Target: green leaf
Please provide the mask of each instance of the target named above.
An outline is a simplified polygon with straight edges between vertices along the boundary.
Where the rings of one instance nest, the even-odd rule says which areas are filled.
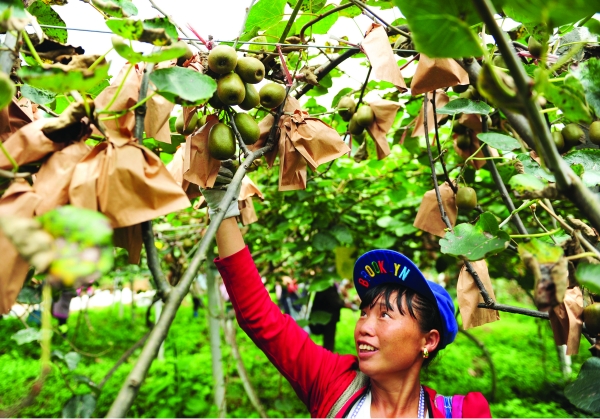
[[[134,40],[138,40],[142,34],[144,29],[142,21],[133,19],[120,19],[112,18],[107,20],[106,19],[106,24],[113,33],[122,37],[126,39]]]
[[[42,299],[41,294],[41,287],[36,288],[29,286],[24,286],[19,293],[17,298],[17,302],[24,304],[37,304],[41,303]]]
[[[328,32],[338,19],[339,15],[337,12],[322,19],[313,25],[306,29],[306,33],[321,34],[327,34]],[[315,19],[315,15],[303,14],[297,20],[298,28],[301,28],[309,22]],[[331,4],[318,11],[318,14],[322,14],[334,8],[335,6]]]
[[[502,151],[509,151],[517,149],[520,149],[521,145],[516,139],[507,135],[502,134],[493,132],[486,133],[478,133],[477,138],[492,147]]]
[[[522,193],[528,191],[535,191],[544,189],[548,185],[545,181],[540,179],[534,175],[525,173],[512,176],[509,183],[513,190],[517,191],[518,193]]]
[[[11,103],[12,100],[16,93],[16,87],[12,81],[9,76],[4,73],[0,73],[0,86],[2,87],[0,90],[0,109],[2,109]]]
[[[517,159],[523,163],[524,170],[526,174],[531,174],[541,179],[552,182],[555,182],[555,179],[553,175],[545,170],[534,160],[531,157],[528,153],[521,153],[517,155]]]
[[[108,77],[109,64],[96,67],[93,73],[87,70],[71,69],[68,71],[55,67],[45,68],[39,66],[31,67],[23,67],[18,71],[18,75],[28,84],[34,87],[57,93],[65,93],[73,90],[86,91],[93,88]]]
[[[259,0],[251,9],[246,21],[245,32],[249,32],[255,30],[265,30],[278,23],[282,19],[286,2],[286,0]]]
[[[98,246],[107,246],[112,244],[112,239],[113,231],[108,218],[99,212],[82,208],[66,205],[47,212],[37,218],[40,222],[43,228],[55,238],[63,238],[69,241],[78,243],[85,247]]]
[[[533,0],[525,2],[518,0],[504,0],[503,11],[509,16],[515,20],[522,23],[545,23],[552,28],[574,22],[593,14],[598,11],[597,6],[593,1],[585,0],[573,0],[566,2],[559,0]]]
[[[442,107],[437,109],[437,113],[440,114],[454,115],[462,113],[471,114],[475,114],[488,115],[493,110],[487,103],[480,101],[474,101],[467,99],[460,98],[451,101]]]
[[[440,239],[441,252],[447,254],[453,255],[467,260],[474,261],[496,254],[504,250],[509,243],[510,237],[506,232],[499,230],[497,220],[493,214],[487,212],[480,215],[479,219],[475,225],[465,223],[455,226],[454,232],[447,232],[444,238]]]
[[[311,311],[309,320],[309,324],[322,324],[324,325],[328,323],[331,319],[332,314],[328,312],[322,311]]]
[[[0,2],[0,14],[2,14],[2,18],[7,18],[11,17],[21,19],[27,19],[27,15],[22,0],[5,0]],[[5,12],[9,9],[11,9],[9,12]],[[8,15],[4,14],[8,13]]]
[[[576,270],[575,275],[576,278],[581,285],[589,289],[592,293],[600,294],[600,265],[595,264],[583,263],[579,263]]]
[[[315,13],[322,9],[326,4],[326,0],[304,0],[300,7],[300,11],[306,12]],[[291,8],[295,8],[298,0],[289,0],[288,3]]]
[[[217,85],[215,79],[190,69],[179,67],[170,67],[172,68],[158,69],[151,73],[150,77],[150,81],[156,86],[158,93],[165,97],[169,101],[176,103],[180,100],[183,105],[188,106],[200,105],[210,99],[216,90]]]
[[[583,85],[575,77],[567,76],[563,84],[553,83],[541,81],[544,96],[564,113],[565,118],[574,122],[582,122],[589,123],[592,119],[587,105],[585,102],[585,95]]]
[[[25,97],[29,99],[33,102],[37,104],[45,105],[53,102],[56,98],[56,93],[46,90],[42,89],[38,89],[34,87],[24,83],[21,87],[21,94]]]
[[[15,340],[18,345],[23,345],[23,344],[42,340],[42,334],[41,330],[31,327],[29,328],[20,330],[10,337]]]
[[[351,18],[356,17],[362,14],[362,11],[358,6],[354,5],[350,7],[345,9],[344,9],[339,12],[340,16]],[[340,6],[349,2],[349,0],[343,0],[340,2]]]
[[[80,354],[76,352],[69,352],[64,356],[64,360],[69,370],[72,371],[76,368],[82,358]]]
[[[92,3],[99,9],[108,15],[114,17],[120,17],[118,18],[133,16],[137,15],[138,11],[136,7],[131,0],[92,0]]]
[[[471,56],[481,56],[483,52],[478,38],[469,26],[479,22],[478,16],[471,2],[458,0],[394,0],[394,4],[399,8],[402,14],[407,20],[417,50],[432,58],[461,58]]]
[[[337,106],[341,98],[349,93],[353,91],[353,89],[348,87],[340,90],[334,97],[332,101],[331,107],[334,108]]]
[[[63,408],[62,413],[63,418],[91,418],[94,411],[96,407],[96,399],[94,395],[90,393],[86,394],[80,395],[75,395],[70,398],[67,402]]]
[[[596,58],[590,58],[589,60],[579,65],[577,69],[573,70],[571,74],[578,78],[584,90],[587,101],[590,106],[593,110],[597,117],[600,117],[600,59]]]
[[[144,55],[135,51],[126,43],[120,37],[116,35],[112,37],[112,43],[115,50],[119,55],[126,59],[131,63],[134,64],[142,61],[156,63],[173,59],[178,58],[186,54],[188,50],[187,44],[183,41],[179,41],[168,46],[164,47],[157,51]]]
[[[326,232],[320,232],[315,234],[312,239],[312,243],[315,249],[319,251],[334,250],[339,244],[337,239],[332,235]]]
[[[373,242],[373,247],[377,248],[386,249],[391,248],[396,242],[396,238],[390,235],[386,234],[383,234],[375,240]]]
[[[45,25],[67,27],[64,21],[56,11],[42,1],[38,0],[33,3],[28,7],[28,11],[34,16],[35,16],[40,24]],[[43,31],[50,39],[63,44],[67,42],[68,36],[67,30],[65,29],[50,28],[42,27]]]
[[[562,247],[541,240],[536,238],[534,238],[527,242],[519,244],[519,252],[528,252],[534,256],[540,264],[552,264],[556,263],[560,260],[564,253]]]
[[[571,151],[564,156],[564,160],[571,166],[579,165],[583,167],[583,175],[581,176],[584,184],[589,187],[595,186],[600,183],[600,149],[578,149]]]
[[[598,385],[600,382],[600,358],[596,357],[590,357],[583,364],[576,380],[565,387],[565,395],[569,400],[573,404],[580,409],[584,410],[591,413],[600,413],[600,393]]]
[[[157,46],[163,46],[168,45],[177,40],[178,36],[175,26],[166,18],[157,18],[142,21],[133,19],[108,19],[106,23],[113,33],[127,39],[151,43]]]
[[[153,30],[162,29],[169,39],[176,42],[179,38],[179,35],[177,29],[173,23],[169,19],[165,17],[159,17],[151,19],[144,19],[143,24],[145,30]],[[162,45],[155,42],[152,42],[153,44],[158,45]],[[140,39],[143,41],[148,42],[146,39]]]
[[[342,224],[338,224],[332,228],[331,232],[333,236],[337,239],[340,244],[352,244],[353,238],[351,231],[347,226]]]
[[[270,42],[278,42],[286,27],[288,22],[286,21],[281,21],[276,24],[272,26],[264,32],[264,35],[270,37],[272,41]],[[296,29],[297,22],[294,22],[288,34],[293,34],[298,32]],[[290,65],[288,62],[288,66]]]

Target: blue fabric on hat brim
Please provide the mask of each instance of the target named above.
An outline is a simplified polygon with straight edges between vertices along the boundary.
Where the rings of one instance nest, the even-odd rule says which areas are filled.
[[[454,303],[446,290],[440,284],[427,280],[421,272],[411,260],[402,254],[393,250],[377,249],[368,252],[359,257],[354,266],[353,277],[355,287],[361,300],[370,289],[385,283],[396,283],[401,284],[415,291],[423,297],[436,303],[441,319],[443,330],[439,331],[441,335],[441,339],[437,349],[442,349],[454,341],[458,331],[458,327],[455,317]]]

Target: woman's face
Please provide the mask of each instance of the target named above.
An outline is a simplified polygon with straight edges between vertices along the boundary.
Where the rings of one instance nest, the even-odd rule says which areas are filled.
[[[423,348],[427,346],[430,353],[432,349],[428,337],[432,332],[425,333],[421,332],[418,322],[409,313],[404,300],[402,304],[404,315],[399,312],[396,301],[397,293],[393,293],[390,299],[392,310],[387,309],[385,302],[382,298],[378,298],[372,308],[367,306],[362,310],[354,331],[354,336],[360,370],[372,379],[383,378],[387,376],[399,377],[398,373],[407,372],[414,367],[421,369]]]

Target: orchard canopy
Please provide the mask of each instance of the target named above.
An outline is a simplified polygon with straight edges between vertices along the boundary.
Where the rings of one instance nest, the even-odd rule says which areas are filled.
[[[271,285],[286,275],[304,284],[311,294],[351,277],[355,257],[372,248],[396,249],[409,256],[426,275],[452,290],[464,330],[501,320],[501,311],[549,320],[556,345],[566,345],[567,356],[590,350],[578,378],[566,386],[565,395],[579,410],[600,413],[600,252],[598,245],[600,226],[600,3],[596,0],[480,0],[342,0],[260,0],[238,5],[235,14],[215,1],[203,11],[215,27],[228,28],[227,36],[215,36],[183,14],[171,15],[169,2],[150,0],[3,0],[0,4],[0,250],[0,315],[9,313],[14,304],[42,306],[40,327],[25,326],[12,338],[20,344],[40,341],[42,370],[29,395],[34,398],[54,362],[77,365],[76,357],[52,350],[51,299],[68,290],[111,282],[116,273],[145,272],[155,288],[154,302],[163,301],[163,313],[138,346],[143,348],[107,415],[124,416],[132,404],[188,290],[199,272],[207,272],[215,251],[213,239],[230,201],[238,199],[245,236],[259,269]],[[67,416],[91,415],[102,387],[89,381],[90,392],[74,395],[65,408]],[[495,298],[494,286],[499,279],[514,282],[527,303],[516,307]],[[222,192],[221,206],[209,219],[201,190],[218,187]],[[215,358],[212,364],[218,403],[219,382]],[[303,323],[329,321],[314,315]],[[85,25],[91,15],[100,28]]]

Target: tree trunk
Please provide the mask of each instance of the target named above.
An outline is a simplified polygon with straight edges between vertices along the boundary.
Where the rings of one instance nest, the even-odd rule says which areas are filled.
[[[220,334],[220,323],[219,319],[220,315],[218,288],[216,276],[213,263],[209,262],[207,265],[207,275],[208,313],[212,369],[214,385],[214,402],[218,409],[218,416],[222,418],[226,417],[225,384],[222,360],[222,354]]]

